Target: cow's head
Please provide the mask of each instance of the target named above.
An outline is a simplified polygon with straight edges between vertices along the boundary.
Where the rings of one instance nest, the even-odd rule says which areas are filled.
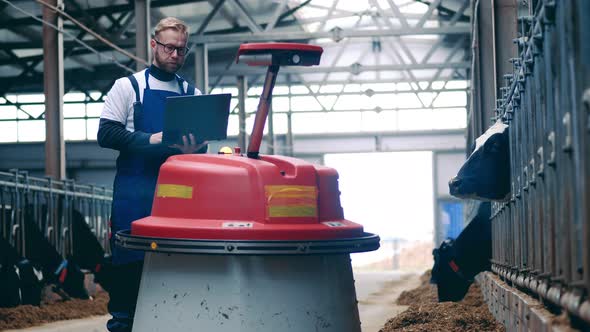
[[[475,277],[478,273],[490,269],[490,263],[492,247],[490,213],[490,202],[479,202],[477,206],[477,213],[467,226],[455,240],[445,240],[439,248],[433,250],[434,262],[432,273],[431,283],[437,284],[438,296],[439,301],[459,301],[463,299]]]
[[[461,198],[467,198],[481,200],[506,201],[510,195],[510,167],[508,126],[499,120],[482,135],[476,139],[475,146],[471,154],[456,176],[449,181],[449,189],[451,195]]]
[[[55,273],[55,277],[57,278],[57,284],[59,288],[66,292],[68,296],[75,298],[84,299],[88,299],[89,296],[84,284],[84,273],[82,272],[77,264],[70,260],[63,260],[61,264]]]
[[[451,301],[459,301],[463,299],[469,288],[473,280],[466,279],[464,275],[462,275],[455,261],[455,257],[456,255],[453,240],[449,239],[443,242],[439,248],[433,250],[434,265],[432,271],[431,283],[437,284],[438,302]]]

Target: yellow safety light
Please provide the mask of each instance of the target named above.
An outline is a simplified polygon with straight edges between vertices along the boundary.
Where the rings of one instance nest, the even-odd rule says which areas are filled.
[[[218,154],[233,154],[233,150],[229,147],[227,146],[222,147],[219,151]]]

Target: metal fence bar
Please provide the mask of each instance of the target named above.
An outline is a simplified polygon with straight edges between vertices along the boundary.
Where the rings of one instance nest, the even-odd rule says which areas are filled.
[[[0,172],[0,237],[8,242],[23,258],[28,256],[27,250],[33,243],[26,244],[27,232],[38,231],[56,251],[64,258],[74,255],[73,233],[74,211],[79,212],[103,249],[105,253],[110,253],[108,234],[112,195],[112,191],[104,187],[78,184],[72,180],[56,181],[49,178],[42,178],[30,177],[27,172],[12,169],[10,173]],[[32,227],[38,230],[26,229]]]

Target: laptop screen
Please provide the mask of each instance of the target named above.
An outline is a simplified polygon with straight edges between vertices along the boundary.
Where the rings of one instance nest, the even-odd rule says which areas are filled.
[[[164,118],[164,126],[162,143],[167,145],[178,144],[183,144],[182,136],[192,133],[198,143],[205,141],[222,140],[227,138],[227,131],[231,94],[213,94],[209,95],[199,95],[167,97],[166,102]]]

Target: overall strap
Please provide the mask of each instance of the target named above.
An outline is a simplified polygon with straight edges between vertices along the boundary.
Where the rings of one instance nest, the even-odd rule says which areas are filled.
[[[138,124],[142,121],[142,115],[143,111],[142,104],[140,98],[139,88],[137,80],[133,75],[126,77],[130,80],[134,90],[136,98],[136,100],[133,104],[133,119],[135,128],[137,128]],[[147,83],[147,76],[146,78],[146,85]]]
[[[181,93],[181,95],[193,95],[195,90],[194,86],[187,82],[187,88],[185,93],[184,89],[184,85],[183,87],[184,82],[184,78],[183,80],[180,76],[176,75],[177,81],[179,85]]]
[[[187,82],[188,83],[187,90],[186,94],[191,95],[196,94],[194,93],[195,91],[195,87],[191,84]]]
[[[150,70],[148,67],[145,71],[145,75],[146,87],[145,89],[149,90],[150,89],[149,84],[149,76]]]
[[[136,98],[136,102],[140,103],[140,96],[138,84],[137,79],[132,75],[127,76],[127,77],[130,81],[134,90]]]

